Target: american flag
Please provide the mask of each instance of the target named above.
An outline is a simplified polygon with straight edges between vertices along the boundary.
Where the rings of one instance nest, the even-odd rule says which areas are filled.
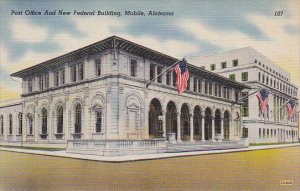
[[[288,101],[286,105],[287,110],[288,114],[288,118],[289,120],[292,116],[294,112],[295,108],[295,103],[293,99],[292,99]]]
[[[186,91],[185,90],[187,86],[187,82],[189,78],[189,73],[187,67],[187,63],[185,59],[184,58],[176,65],[175,70],[177,76],[176,83],[178,90],[178,95],[184,91]]]
[[[268,100],[269,96],[268,98],[269,92],[265,89],[261,89],[256,95],[259,101],[260,105],[261,112],[263,113],[268,103]]]

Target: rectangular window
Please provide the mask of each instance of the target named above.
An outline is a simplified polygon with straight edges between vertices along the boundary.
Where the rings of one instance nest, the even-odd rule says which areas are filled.
[[[248,72],[243,72],[242,75],[242,81],[248,81]]]
[[[271,78],[270,81],[270,86],[274,85],[273,84],[272,82],[273,82]]]
[[[202,91],[202,80],[198,80],[198,92],[201,93]]]
[[[227,94],[226,98],[229,99],[230,99],[230,97],[231,89],[229,88],[227,88]]]
[[[225,62],[221,62],[221,68],[224,69],[227,67],[227,63]]]
[[[130,65],[130,74],[132,77],[136,77],[136,73],[137,61],[135,60],[131,60]]]
[[[72,66],[71,69],[71,71],[72,81],[75,82],[77,81],[77,70],[76,66]]]
[[[169,85],[171,84],[171,74],[172,73],[168,72],[166,74],[166,84]]]
[[[188,78],[187,84],[187,88],[186,88],[189,92],[190,90],[190,78]]]
[[[49,74],[46,74],[45,77],[45,87],[46,89],[49,88]]]
[[[101,132],[102,128],[102,116],[100,111],[96,111],[96,132]]]
[[[263,137],[265,137],[265,128],[263,128]]]
[[[248,96],[248,92],[243,92],[242,95],[242,97],[245,97],[244,101],[243,99],[242,110],[242,116],[244,117],[248,117],[249,115],[249,109]]]
[[[227,88],[225,87],[223,87],[223,98],[226,99],[227,92]]]
[[[176,86],[176,73],[174,69],[172,73],[173,75],[173,86]]]
[[[83,80],[84,78],[84,64],[82,63],[78,65],[79,67],[79,80]]]
[[[212,95],[212,83],[209,83],[209,95]]]
[[[235,101],[238,101],[239,97],[239,91],[235,91]]]
[[[238,59],[232,61],[233,63],[233,67],[239,66],[238,65]]]
[[[269,137],[269,129],[267,129],[267,137]]]
[[[39,89],[42,90],[44,89],[44,77],[43,76],[39,76]]]
[[[230,79],[235,81],[235,74],[230,74],[229,77]]]
[[[64,83],[65,85],[65,69],[62,69],[60,72],[60,78],[62,86]]]
[[[101,58],[99,58],[95,60],[96,76],[101,76]]]
[[[211,71],[215,70],[215,64],[212,64],[210,65]]]
[[[205,94],[208,94],[208,82],[205,82]]]
[[[270,84],[269,83],[269,79],[267,75],[266,80],[266,85]]]
[[[155,65],[151,64],[150,67],[150,80],[153,80],[155,77]]]
[[[54,74],[54,86],[58,86],[59,84],[59,71],[55,71]]]
[[[262,80],[261,79],[261,75],[259,71],[258,73],[258,81]]]
[[[259,137],[261,137],[261,128],[259,128]]]
[[[220,84],[218,91],[218,97],[221,97],[221,90],[222,88]]]
[[[28,92],[31,93],[32,91],[32,79],[29,79],[28,82]]]
[[[199,79],[195,78],[193,80],[193,91],[196,92],[197,92],[197,84],[198,80]]]
[[[162,75],[158,76],[159,74],[163,73],[162,72],[162,67],[161,66],[157,66],[157,75],[158,77],[157,80],[158,83],[162,83]]]
[[[214,96],[217,96],[218,94],[218,86],[219,85],[215,84],[214,89]]]

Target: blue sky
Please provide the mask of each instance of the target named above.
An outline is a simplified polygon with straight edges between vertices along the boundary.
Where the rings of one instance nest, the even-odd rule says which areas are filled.
[[[9,74],[19,70],[73,50],[113,35],[117,35],[178,58],[185,56],[194,56],[248,46],[251,46],[291,73],[293,83],[299,85],[299,30],[299,2],[295,0],[245,1],[241,0],[223,1],[141,1],[98,1],[94,0],[80,1],[8,1],[0,0],[0,13],[1,17],[0,36],[1,60],[0,65],[1,93],[10,96],[20,94],[20,85],[9,78]],[[100,10],[119,11],[123,14],[121,17],[111,16],[25,16],[25,10],[34,10],[44,12],[45,10],[86,11]],[[151,11],[163,11],[174,12],[174,16],[159,17],[155,16],[124,16],[124,12],[128,10],[133,11],[144,11],[146,15]],[[283,17],[274,17],[274,11],[283,10]],[[19,16],[11,15],[12,10],[23,11],[23,15]]]

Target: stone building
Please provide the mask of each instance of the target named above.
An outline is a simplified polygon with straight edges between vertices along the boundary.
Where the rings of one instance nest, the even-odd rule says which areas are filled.
[[[69,143],[71,147],[90,147],[100,146],[109,143],[125,147],[131,144],[136,144],[141,147],[155,147],[167,138],[171,142],[175,142],[234,141],[239,141],[241,136],[241,103],[234,103],[240,96],[242,90],[250,87],[243,84],[203,69],[188,63],[188,68],[190,75],[187,90],[179,96],[177,93],[175,72],[170,71],[157,78],[147,89],[144,85],[178,60],[177,59],[116,36],[112,36],[103,40],[12,74],[10,76],[21,78],[23,82],[21,100],[10,107],[18,107],[14,110],[4,105],[0,106],[1,126],[4,130],[0,136],[2,141],[18,141],[22,138],[22,142],[47,143]],[[14,122],[11,126],[12,131],[8,132],[9,115],[13,115]],[[22,130],[18,131],[18,124],[22,124]],[[19,112],[22,116],[22,120],[18,119]]]
[[[288,117],[285,102],[292,98],[296,103],[296,107],[295,111],[297,111],[299,107],[297,95],[298,87],[290,82],[290,74],[280,67],[275,64],[266,57],[251,47],[247,47],[220,53],[217,53],[191,58],[190,62],[195,65],[228,78],[245,84],[252,87],[252,89],[244,90],[241,95],[245,96],[250,95],[249,98],[243,101],[242,115],[243,125],[248,130],[250,143],[281,142],[293,142],[298,141],[298,130],[299,132],[297,113],[295,112],[293,116],[289,120]],[[254,93],[261,88],[265,88],[269,93],[269,99],[267,108],[264,113],[261,113],[258,100]]]

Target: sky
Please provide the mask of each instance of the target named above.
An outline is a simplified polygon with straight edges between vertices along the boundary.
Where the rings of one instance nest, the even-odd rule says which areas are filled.
[[[283,68],[291,74],[291,82],[299,87],[300,81],[300,49],[300,1],[294,0],[262,0],[258,1],[230,0],[195,1],[190,0],[182,1],[169,0],[149,1],[98,1],[94,0],[76,1],[29,1],[0,0],[0,100],[18,97],[21,92],[20,79],[8,76],[12,73],[55,57],[111,36],[116,35],[177,58],[196,56],[250,46],[258,51]],[[39,11],[43,14],[46,10],[53,11],[57,10],[72,11],[96,11],[116,11],[121,12],[122,16],[96,16],[72,15],[68,16],[54,15],[25,15],[25,10],[34,11]],[[148,11],[173,12],[173,16],[148,16]],[[143,11],[146,16],[125,16],[124,11]],[[274,16],[275,11],[283,11],[281,16]],[[22,15],[14,15],[17,11],[22,11]]]

